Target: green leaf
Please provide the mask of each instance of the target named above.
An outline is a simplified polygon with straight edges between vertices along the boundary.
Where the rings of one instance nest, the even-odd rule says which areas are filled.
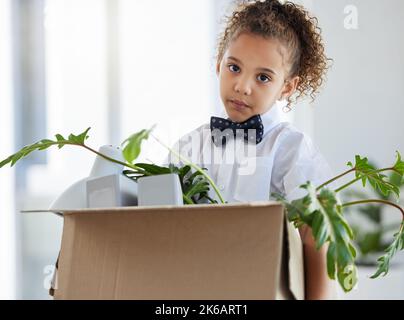
[[[367,182],[377,191],[386,196],[392,192],[398,197],[400,192],[399,188],[395,185],[385,180],[386,176],[378,172],[376,168],[368,162],[368,160],[366,157],[362,158],[357,154],[355,157],[355,177],[362,180],[363,187],[365,187]],[[399,169],[401,166],[401,159],[398,152],[398,158],[396,164]],[[352,163],[348,161],[348,165],[352,167]]]
[[[68,138],[68,142],[69,141],[73,143],[80,144],[84,144],[85,140],[89,137],[87,135],[88,131],[92,128],[89,127],[82,133],[78,135],[70,134]]]
[[[171,172],[170,168],[160,166],[152,164],[142,163],[136,163],[135,165],[145,170],[148,174],[152,175],[156,175],[167,174],[171,173]]]
[[[356,266],[353,264],[348,264],[343,268],[339,268],[337,272],[338,281],[345,292],[349,292],[354,288],[357,283],[358,279],[357,270]]]
[[[39,151],[44,150],[54,145],[58,145],[59,149],[67,144],[74,145],[84,145],[84,141],[88,138],[87,134],[90,128],[84,131],[84,132],[77,136],[70,134],[69,139],[64,139],[62,135],[56,133],[56,141],[48,139],[43,139],[33,144],[24,147],[14,154],[5,159],[0,162],[0,168],[4,166],[9,163],[11,167],[18,161],[23,158],[27,156],[32,152],[37,150]]]
[[[393,171],[390,175],[389,182],[395,185],[399,188],[402,188],[404,185],[404,177],[396,172]]]
[[[404,220],[401,224],[400,230],[394,235],[394,239],[390,246],[385,250],[386,253],[381,257],[378,260],[379,263],[377,271],[371,276],[372,279],[376,278],[382,274],[384,276],[388,273],[389,269],[390,262],[392,258],[396,253],[397,251],[402,250],[404,249]]]
[[[311,228],[316,244],[316,248],[319,249],[327,242],[329,246],[327,252],[327,271],[332,280],[337,276],[338,281],[345,292],[350,291],[357,282],[356,269],[354,262],[356,251],[352,244],[353,232],[345,219],[342,215],[341,206],[335,192],[325,187],[321,189],[317,195],[315,186],[308,182],[300,187],[306,189],[308,194],[304,197],[293,201],[289,203],[284,199],[279,199],[286,203],[286,210],[288,210],[288,219],[295,222],[307,224]]]
[[[318,251],[326,241],[328,236],[326,224],[324,222],[324,217],[321,213],[320,211],[316,211],[313,213],[315,216],[313,222],[312,232],[314,237],[316,241],[316,247]]]
[[[181,182],[182,181],[185,180],[185,176],[186,177],[189,172],[190,174],[191,169],[192,168],[188,165],[183,166],[182,168],[178,169],[172,164],[169,164],[172,166],[177,169],[178,170],[176,170],[180,177]]]
[[[349,244],[349,248],[351,252],[351,254],[355,259],[357,255],[355,247],[350,243]]]
[[[402,176],[404,175],[404,161],[402,161],[401,156],[399,152],[400,151],[396,151],[397,155],[396,163],[395,164],[393,168],[394,168],[396,172]]]
[[[217,203],[217,201],[212,199],[208,196],[209,189],[209,182],[202,173],[198,171],[191,173],[191,168],[188,164],[182,167],[177,167],[173,164],[169,164],[169,167],[164,167],[153,164],[143,163],[136,163],[137,170],[124,170],[123,174],[129,178],[136,181],[140,178],[147,176],[174,173],[179,175],[183,196],[187,202],[197,203],[203,199],[207,199],[209,203]],[[206,168],[202,168],[202,170],[207,170]]]
[[[335,243],[331,242],[329,245],[327,252],[327,270],[329,278],[335,280],[336,270],[335,261],[336,251],[336,247]]]
[[[311,198],[307,196],[305,197],[288,202],[283,195],[276,193],[271,193],[271,196],[284,205],[286,209],[288,218],[289,221],[294,223],[295,227],[298,227],[305,223],[311,225],[311,221],[310,221],[313,217],[312,213],[309,209],[311,202]],[[305,185],[302,185],[301,188],[305,188]],[[303,223],[303,216],[306,221]]]
[[[133,134],[128,138],[121,143],[121,147],[122,145],[124,147],[122,153],[124,158],[128,163],[132,164],[134,160],[138,157],[141,151],[141,145],[143,141],[148,139],[150,134],[155,127],[155,124],[153,127],[147,130],[145,129]]]
[[[208,182],[204,182],[201,180],[194,184],[189,187],[188,189],[185,193],[187,196],[192,197],[196,195],[201,193],[206,192],[209,190],[209,184]]]
[[[204,169],[197,165],[191,162],[185,157],[166,145],[157,138],[153,136],[156,141],[157,141],[166,148],[173,154],[187,165],[191,166],[194,169],[202,174],[208,181],[210,185],[213,188],[221,203],[226,203],[226,202],[223,198],[218,188],[215,183],[212,179],[208,174],[204,172]]]
[[[87,140],[89,136],[87,135],[89,131],[92,128],[90,127],[88,128],[82,133],[78,136],[78,138],[81,144],[84,144],[85,142],[85,140]]]
[[[184,191],[184,192],[187,196],[192,197],[196,195],[197,194],[209,191],[209,184],[207,180],[198,172],[194,172],[197,174],[192,176],[188,179],[187,187]]]

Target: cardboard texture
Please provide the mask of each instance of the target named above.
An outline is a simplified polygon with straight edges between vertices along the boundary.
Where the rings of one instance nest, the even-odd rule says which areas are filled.
[[[61,248],[57,266],[57,275],[53,291],[55,299],[138,299],[181,300],[207,299],[220,300],[247,299],[304,299],[303,249],[298,231],[286,219],[282,205],[276,202],[266,201],[238,204],[143,207],[124,207],[107,209],[55,210],[64,217],[64,223]]]

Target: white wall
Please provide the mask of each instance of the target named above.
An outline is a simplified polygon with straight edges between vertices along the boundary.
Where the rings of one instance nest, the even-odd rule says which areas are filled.
[[[315,105],[316,111],[314,117],[314,137],[335,170],[343,170],[347,161],[354,159],[355,154],[365,155],[383,165],[391,165],[395,158],[395,149],[404,152],[404,127],[402,123],[404,116],[404,43],[402,35],[404,28],[404,2],[400,0],[353,0],[325,1],[315,0],[313,10],[318,17],[323,30],[328,55],[334,59],[334,66],[330,72],[325,88]],[[355,5],[358,11],[358,29],[344,29],[344,9],[345,5]]]
[[[213,1],[187,0],[168,1],[162,0],[144,1],[120,0],[120,33],[121,45],[120,49],[121,81],[121,120],[122,140],[140,129],[150,128],[153,124],[157,124],[154,133],[169,145],[173,144],[180,136],[209,120],[209,116],[216,105],[211,93],[214,70],[211,58],[213,54],[212,27]],[[168,151],[152,139],[145,143],[139,162],[148,158],[158,163],[164,159]]]
[[[83,132],[88,126],[92,127],[87,144],[95,149],[104,144],[108,144],[108,129],[106,65],[106,17],[105,2],[97,0],[46,0],[45,5],[45,50],[47,121],[47,138],[54,139],[54,134],[59,133],[66,137],[71,133],[77,134]],[[20,233],[22,256],[22,271],[18,276],[21,281],[19,289],[19,298],[28,299],[49,299],[48,290],[50,274],[59,252],[63,223],[61,218],[49,213],[37,213],[21,215]],[[47,151],[48,161],[46,165],[31,165],[27,172],[26,193],[19,195],[18,209],[45,209],[70,185],[89,174],[95,155],[81,148],[67,146],[61,149],[51,147]]]

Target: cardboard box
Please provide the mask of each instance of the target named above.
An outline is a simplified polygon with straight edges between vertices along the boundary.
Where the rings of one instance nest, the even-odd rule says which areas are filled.
[[[286,219],[282,205],[276,202],[265,201],[239,204],[138,207],[123,207],[107,209],[55,210],[64,220],[64,225],[54,293],[54,299],[135,299],[182,300],[207,299],[211,300],[256,299],[304,299],[304,288],[303,249],[298,231]]]

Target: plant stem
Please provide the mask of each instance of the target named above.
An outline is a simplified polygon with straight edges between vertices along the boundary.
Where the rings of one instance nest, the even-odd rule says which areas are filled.
[[[190,204],[194,204],[194,203],[190,198],[183,194],[183,199],[185,203]]]
[[[316,191],[318,191],[323,187],[344,176],[350,173],[351,172],[355,171],[358,169],[355,167],[351,169],[346,171],[339,175],[325,182],[316,188]],[[346,184],[335,190],[333,191],[338,192],[352,184],[361,179],[363,177],[359,177],[352,180]],[[394,168],[390,167],[389,168],[385,168],[373,171],[373,173],[377,173],[390,170],[397,172],[396,171]]]
[[[200,168],[191,162],[189,161],[178,153],[167,146],[165,144],[152,134],[150,134],[153,138],[181,160],[202,174],[209,182],[218,196],[221,203],[225,203],[225,202],[221,194],[216,185],[209,175]]]
[[[344,207],[352,205],[368,203],[375,203],[373,202],[380,203],[390,205],[398,209],[402,213],[403,219],[404,221],[404,209],[397,205],[392,202],[386,200],[374,199],[366,199],[368,200],[363,200],[351,202],[345,203],[340,206],[343,207]]]
[[[363,178],[361,177],[357,177],[359,178],[356,178],[352,180],[344,185],[334,190],[335,193],[336,191],[336,193],[346,188],[357,181]]]
[[[351,168],[353,169],[348,170],[337,176],[325,182],[318,187],[317,186],[316,191],[320,190],[321,188],[330,183],[344,176],[345,175],[350,173],[351,172],[356,170],[356,168]]]
[[[118,164],[125,166],[138,171],[141,171],[142,174],[144,174],[148,175],[148,173],[146,172],[141,168],[131,164],[119,161],[103,154],[83,144],[84,145],[78,144],[75,145],[81,146],[90,151],[100,156],[105,159]]]
[[[359,180],[363,178],[361,177],[359,177],[352,180],[346,184],[334,190],[336,193],[342,190]],[[395,171],[397,171],[393,168],[385,168],[377,170],[376,170],[371,173],[377,173],[390,170]]]

